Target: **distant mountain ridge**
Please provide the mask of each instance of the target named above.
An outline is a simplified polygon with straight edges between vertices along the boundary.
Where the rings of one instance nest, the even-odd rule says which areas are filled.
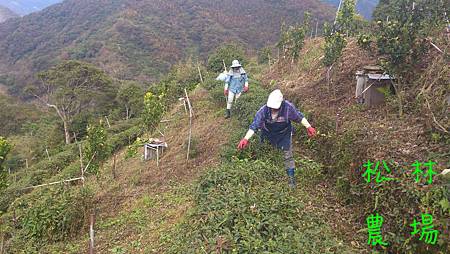
[[[357,1],[356,6],[358,13],[368,20],[370,20],[372,19],[372,15],[375,9],[379,2],[379,0],[355,0]],[[322,0],[322,1],[330,3],[335,6],[338,7],[340,2],[340,0]]]
[[[20,15],[18,15],[9,9],[5,7],[1,6],[0,7],[0,23],[1,23],[11,18],[17,17]]]
[[[40,12],[26,16],[21,19],[8,21],[0,25],[0,81],[2,75],[14,78],[16,84],[11,90],[16,94],[20,93],[21,87],[30,82],[35,73],[45,70],[59,61],[69,59],[77,59],[92,62],[117,78],[147,81],[155,80],[174,63],[188,56],[205,56],[218,46],[227,42],[236,42],[251,50],[274,43],[278,40],[281,23],[292,24],[301,22],[304,10],[311,12],[313,19],[322,23],[333,19],[334,11],[330,6],[315,0],[285,0],[281,1],[255,0],[240,1],[236,0],[66,0],[60,4],[52,6]]]
[[[34,12],[41,10],[49,6],[64,1],[62,0],[0,0],[0,6],[2,6],[6,7],[11,10],[15,13],[22,16]]]

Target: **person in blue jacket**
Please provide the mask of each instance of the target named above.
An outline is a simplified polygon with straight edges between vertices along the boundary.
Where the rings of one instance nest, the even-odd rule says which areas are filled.
[[[233,60],[232,65],[230,70],[227,74],[226,80],[225,81],[224,94],[227,98],[227,105],[225,118],[230,118],[233,101],[237,100],[241,95],[242,92],[247,92],[249,88],[248,77],[245,71],[241,65],[238,60]]]
[[[277,89],[270,94],[268,98],[267,104],[260,108],[255,117],[248,131],[243,139],[239,142],[238,149],[241,150],[246,148],[249,144],[249,140],[258,130],[262,130],[261,137],[262,140],[268,140],[271,144],[284,152],[284,158],[287,174],[289,179],[288,183],[291,188],[295,188],[296,184],[295,177],[295,165],[292,148],[292,138],[293,130],[292,121],[301,123],[307,130],[308,136],[312,137],[316,135],[316,130],[312,127],[304,116],[291,102],[284,100],[282,92]]]

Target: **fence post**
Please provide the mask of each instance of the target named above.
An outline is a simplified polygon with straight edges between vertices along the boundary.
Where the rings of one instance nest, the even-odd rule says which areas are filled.
[[[51,160],[48,149],[46,147],[46,153],[49,161],[51,161]]]
[[[0,250],[0,254],[4,254],[4,244],[5,236],[3,233],[1,237]]]
[[[95,209],[94,209],[91,214],[90,217],[90,222],[89,233],[90,237],[89,244],[89,254],[94,254],[95,252],[94,238],[94,234],[95,216]]]
[[[116,159],[117,155],[115,154],[114,153],[113,162],[113,166],[112,171],[113,179],[116,179]]]
[[[202,84],[203,83],[204,83],[201,71],[199,65],[197,65],[197,70],[198,68],[199,76]]]

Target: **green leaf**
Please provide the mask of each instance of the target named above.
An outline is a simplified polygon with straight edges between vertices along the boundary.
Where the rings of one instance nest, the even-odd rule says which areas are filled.
[[[450,205],[449,201],[445,198],[443,199],[438,203],[441,205],[441,206],[443,210],[448,210],[450,209]]]

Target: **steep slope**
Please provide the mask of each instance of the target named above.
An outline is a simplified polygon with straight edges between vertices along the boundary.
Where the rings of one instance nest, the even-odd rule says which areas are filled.
[[[392,97],[387,97],[385,104],[374,107],[358,104],[354,98],[356,84],[355,73],[365,66],[377,64],[377,58],[373,55],[357,46],[356,40],[350,39],[340,58],[334,65],[330,75],[330,82],[327,81],[327,68],[322,64],[324,40],[320,38],[306,42],[299,63],[288,67],[285,63],[281,62],[273,66],[264,78],[266,85],[276,83],[278,88],[282,89],[285,96],[310,113],[310,120],[320,133],[314,142],[303,144],[305,152],[313,154],[315,160],[320,160],[328,168],[329,184],[337,186],[337,195],[347,203],[352,212],[338,215],[352,224],[353,230],[340,232],[348,239],[360,243],[367,241],[367,235],[359,232],[366,227],[366,216],[375,210],[384,216],[386,227],[392,236],[385,236],[391,244],[386,251],[390,253],[445,253],[450,247],[448,243],[449,215],[450,210],[447,204],[449,199],[448,182],[441,173],[445,169],[450,167],[448,143],[449,134],[437,129],[436,121],[441,122],[445,129],[449,129],[449,107],[440,107],[448,93],[449,76],[450,71],[445,55],[436,50],[429,52],[430,56],[416,72],[421,76],[416,83],[411,85],[405,105],[409,105],[404,116],[397,115],[398,107]],[[412,221],[418,210],[433,213],[434,220],[441,230],[440,243],[426,249],[410,243],[411,232],[400,221]],[[395,184],[369,185],[362,176],[365,169],[362,165],[369,160],[376,161],[386,160],[396,178]],[[433,169],[437,174],[430,185],[419,185],[414,180],[412,162],[417,161],[430,161],[437,162]],[[428,106],[415,98],[423,87],[431,87],[427,92],[433,95]]]
[[[6,7],[4,7],[0,5],[0,23],[1,23],[11,18],[17,17],[19,16],[12,11]]]
[[[320,190],[310,191],[321,180],[320,166],[300,155],[296,154],[305,170],[299,173],[299,189],[294,192],[287,190],[281,161],[268,162],[276,156],[261,156],[263,151],[249,151],[245,160],[236,160],[236,156],[246,156],[235,152],[236,137],[246,130],[238,115],[254,114],[255,107],[261,106],[257,98],[265,100],[267,91],[262,90],[256,82],[252,82],[252,94],[243,95],[241,102],[246,105],[229,120],[223,119],[223,105],[218,105],[216,92],[221,92],[221,84],[208,91],[199,86],[190,96],[194,109],[193,133],[196,155],[186,164],[184,141],[189,131],[183,105],[176,105],[164,118],[168,120],[159,127],[169,145],[158,168],[155,161],[142,161],[139,157],[126,159],[126,154],[121,152],[105,166],[99,180],[89,179],[86,184],[96,192],[96,218],[95,233],[96,253],[199,253],[203,250],[207,253],[234,253],[262,253],[263,247],[279,250],[279,253],[298,253],[299,248],[308,253],[325,253],[325,249],[337,253],[357,253],[358,249],[334,234],[332,230],[341,230],[347,222],[331,220],[336,211],[346,213],[346,208],[335,202],[328,202],[333,197],[332,190],[324,183],[320,183]],[[69,241],[46,245],[38,251],[42,253],[83,253],[87,251],[87,239],[83,233]],[[185,242],[198,230],[202,230],[202,237],[197,237],[191,242]],[[225,233],[230,230],[242,233],[232,240]],[[211,225],[210,217],[222,221],[222,214],[227,215],[221,224]],[[198,196],[206,196],[205,204],[198,203]],[[258,242],[257,237],[274,239]],[[229,193],[241,195],[227,199]],[[116,174],[112,172],[113,164],[117,166]],[[202,210],[205,206],[211,207],[209,211]],[[284,244],[289,238],[292,244]],[[247,229],[253,234],[244,234]]]
[[[62,3],[25,17],[20,20],[13,20],[0,25],[0,73],[14,77],[18,87],[12,90],[20,91],[24,84],[30,83],[34,73],[45,69],[63,59],[82,59],[94,62],[118,78],[151,81],[157,79],[161,72],[167,70],[171,64],[188,55],[204,55],[224,42],[239,42],[250,49],[254,49],[275,42],[278,38],[280,26],[283,20],[288,24],[300,22],[303,11],[310,11],[314,18],[322,22],[332,17],[333,11],[326,5],[312,0],[300,1],[289,0],[281,2],[275,1],[253,0],[243,2],[234,0],[214,1],[207,0],[185,1],[180,0],[172,1],[148,0],[144,1],[126,0],[67,0]]]
[[[357,4],[356,5],[358,13],[367,19],[370,20],[372,19],[372,15],[375,9],[379,2],[379,0],[357,0]],[[330,3],[335,6],[338,7],[340,2],[340,0],[323,0],[326,2]]]
[[[4,6],[10,9],[16,13],[23,16],[24,15],[41,10],[49,6],[63,1],[61,0],[13,0],[15,1],[9,0],[0,0],[0,6]]]

